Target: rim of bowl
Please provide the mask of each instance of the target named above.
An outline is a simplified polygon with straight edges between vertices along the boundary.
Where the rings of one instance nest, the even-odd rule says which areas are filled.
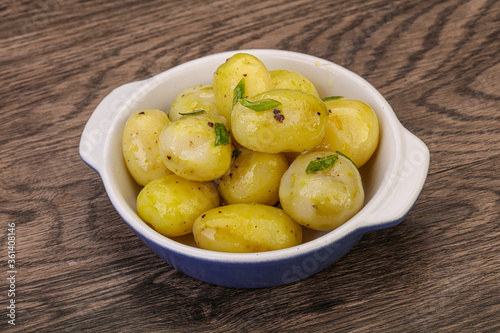
[[[362,218],[368,218],[369,213],[373,211],[375,205],[380,202],[393,184],[384,182],[383,186],[377,189],[374,195],[355,216],[337,228],[322,235],[317,238],[295,246],[283,249],[264,252],[246,253],[236,253],[220,252],[203,249],[182,243],[162,235],[147,225],[130,206],[124,203],[123,195],[115,190],[108,173],[114,170],[109,170],[106,161],[100,173],[109,199],[123,220],[137,233],[159,246],[170,251],[202,260],[232,263],[255,263],[280,260],[320,250],[348,235],[363,229]],[[384,126],[392,131],[386,131],[385,135],[391,133],[394,137],[396,133],[400,136],[402,127],[388,102],[373,86],[360,76],[349,70],[328,60],[311,55],[290,51],[266,49],[249,49],[243,50],[228,51],[209,55],[180,64],[143,81],[143,83],[136,91],[126,98],[126,101],[117,113],[123,114],[130,106],[135,101],[147,94],[150,90],[161,83],[167,77],[186,68],[198,66],[202,63],[212,59],[227,58],[236,53],[244,52],[252,54],[259,58],[264,57],[280,58],[293,61],[298,61],[310,64],[319,61],[333,67],[347,75],[369,90],[379,102],[385,106],[384,117],[390,123]],[[117,116],[110,128],[109,134],[104,143],[105,157],[111,148],[112,134],[119,130]],[[388,172],[394,171],[398,166],[398,162],[401,158],[401,145],[400,140],[393,140],[395,153],[394,162],[390,164],[392,168]]]

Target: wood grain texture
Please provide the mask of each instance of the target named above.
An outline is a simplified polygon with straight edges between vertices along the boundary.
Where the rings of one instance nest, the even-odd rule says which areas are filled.
[[[493,0],[448,0],[410,1],[371,0],[337,1],[283,0],[259,1],[142,1],[8,0],[0,3],[0,119],[1,183],[0,238],[3,273],[0,294],[0,331],[27,332],[354,332],[500,332],[500,95],[500,2]],[[128,82],[145,79],[183,62],[217,52],[250,48],[282,49],[306,53],[333,61],[365,77],[386,97],[404,126],[423,140],[432,152],[428,179],[416,205],[404,221],[396,227],[367,233],[351,251],[333,266],[306,280],[284,286],[258,290],[230,289],[207,284],[181,274],[153,254],[123,222],[110,203],[98,175],[83,163],[77,153],[81,132],[93,109],[112,89]],[[16,327],[7,324],[7,224],[16,222]]]

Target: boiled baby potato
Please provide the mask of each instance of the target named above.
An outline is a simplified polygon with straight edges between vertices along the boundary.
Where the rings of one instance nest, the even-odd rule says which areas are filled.
[[[254,203],[252,204],[235,204],[218,207],[207,211],[196,219],[193,226],[194,239],[200,248],[215,251],[245,253],[277,250],[299,245],[302,240],[302,227],[294,221],[282,210],[275,207]]]
[[[203,110],[209,114],[218,115],[214,95],[213,86],[205,84],[206,85],[199,85],[185,89],[177,96],[172,105],[169,112],[169,116],[170,120],[175,120],[185,115],[196,111]]]
[[[313,83],[299,73],[288,70],[280,69],[282,70],[273,70],[269,71],[271,77],[271,81],[274,89],[292,89],[304,91],[319,97],[319,95]]]
[[[213,87],[216,104],[219,114],[225,117],[228,121],[228,129],[230,129],[229,121],[235,100],[234,90],[243,78],[244,80],[243,91],[241,97],[246,98],[271,89],[272,88],[271,79],[268,71],[264,64],[259,59],[252,55],[245,53],[238,53],[229,58],[225,63],[219,66],[214,74],[213,81]]]
[[[216,186],[213,182],[197,182],[188,180],[173,174],[155,180],[147,184],[140,192],[137,198],[137,208],[139,216],[161,234],[170,237],[175,237],[185,235],[192,232],[192,226],[196,218],[205,211],[218,206],[220,201]]]
[[[371,107],[362,101],[354,99],[334,99],[325,101],[328,111],[329,116],[327,121],[325,137],[315,150],[339,151],[347,156],[359,167],[363,166],[370,158],[376,150],[379,140],[379,125],[377,117],[375,113]]]
[[[219,192],[225,202],[230,204],[239,203],[251,203],[253,202],[270,205],[274,205],[279,201],[278,193],[280,181],[283,174],[288,169],[288,162],[283,154],[272,154],[257,152],[244,148],[240,148],[234,151],[235,158],[230,169],[218,182]]]
[[[280,203],[285,212],[297,222],[309,228],[317,230],[332,230],[340,226],[352,217],[362,208],[364,200],[364,192],[360,174],[356,166],[347,158],[341,154],[324,151],[322,152],[311,152],[298,156],[285,173],[282,178],[279,191]]]
[[[323,140],[325,132],[325,124],[328,118],[325,103],[316,96],[302,91],[289,89],[274,89],[249,98],[248,100],[240,100],[235,106],[231,115],[232,133],[237,142],[243,146],[252,150],[268,153],[293,152],[301,152],[309,150],[315,147]]]
[[[225,126],[226,121],[224,117],[210,115],[205,113],[188,115],[171,122],[162,130],[159,140],[160,153],[163,163],[174,173],[186,179],[198,181],[209,181],[222,177],[229,169],[231,164],[232,154],[231,137]]]
[[[140,111],[133,113],[128,119],[125,125],[122,138],[122,151],[125,163],[127,168],[134,179],[139,185],[143,186],[155,179],[171,173],[162,162],[160,155],[158,143],[159,137],[162,130],[170,121],[168,117],[163,111],[154,109]]]

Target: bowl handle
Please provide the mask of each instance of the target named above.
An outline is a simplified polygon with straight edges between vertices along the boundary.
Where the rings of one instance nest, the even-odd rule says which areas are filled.
[[[390,183],[392,178],[396,180],[389,190],[387,195],[380,201],[373,213],[368,218],[363,229],[373,230],[388,227],[397,224],[403,220],[416,202],[425,182],[427,175],[429,166],[430,154],[428,148],[420,139],[404,128],[402,128],[403,135],[402,156],[401,162],[396,172],[389,174],[387,178]]]
[[[114,119],[119,115],[119,111],[124,104],[135,90],[141,85],[143,81],[138,81],[123,85],[115,89],[104,98],[95,109],[88,121],[82,133],[80,142],[79,151],[80,156],[84,162],[99,173],[99,168],[102,163],[104,143],[109,132]]]

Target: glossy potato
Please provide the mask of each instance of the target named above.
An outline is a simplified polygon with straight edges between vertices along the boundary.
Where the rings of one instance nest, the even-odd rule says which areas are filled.
[[[245,148],[240,148],[234,160],[230,169],[219,181],[218,185],[220,194],[226,203],[232,204],[237,203],[252,203],[252,202],[270,205],[276,204],[279,200],[278,193],[280,181],[283,174],[288,169],[288,163],[283,154],[270,154],[252,151]]]
[[[253,203],[254,204],[237,204],[222,206],[205,212],[195,220],[193,227],[194,239],[200,248],[214,251],[243,253],[271,251],[290,247],[301,244],[302,238],[302,227],[294,221],[282,210],[275,207]]]
[[[231,118],[233,136],[241,145],[252,150],[268,153],[293,152],[301,152],[309,150],[315,147],[323,140],[325,133],[325,124],[328,117],[325,103],[317,97],[303,91],[288,89],[273,89],[248,99],[253,102],[271,99],[280,102],[279,106],[263,111],[255,111],[238,103],[234,107]]]
[[[219,178],[227,172],[231,164],[232,152],[231,139],[229,133],[225,132],[225,118],[218,116],[214,116],[207,114],[196,114],[182,117],[168,124],[161,133],[159,138],[160,154],[164,164],[174,173],[186,179],[198,181],[209,181]],[[217,142],[221,139],[225,139],[224,143]]]
[[[212,85],[196,85],[198,86],[191,87],[184,90],[178,94],[171,107],[168,115],[171,121],[182,117],[182,114],[188,113],[199,110],[203,110],[212,115],[218,115],[214,94],[213,87]]]
[[[300,90],[312,94],[317,97],[320,97],[315,87],[312,82],[302,75],[296,72],[280,69],[282,70],[273,70],[269,71],[271,78],[271,82],[274,89],[291,89]]]
[[[137,198],[137,208],[139,216],[146,222],[151,225],[153,229],[168,237],[175,237],[185,235],[191,233],[193,224],[197,217],[205,211],[218,206],[220,201],[216,186],[213,182],[198,182],[187,180],[176,175],[172,174],[155,180],[147,184],[140,192]]]
[[[224,116],[228,121],[228,130],[231,127],[230,120],[233,107],[234,89],[243,77],[245,80],[245,98],[252,96],[271,89],[272,88],[271,79],[268,71],[264,64],[259,59],[252,55],[244,53],[238,53],[229,58],[225,63],[219,66],[214,74],[213,81],[213,86],[216,105],[220,115]]]
[[[133,113],[128,119],[123,130],[122,143],[122,151],[125,163],[127,168],[134,179],[139,185],[143,186],[155,179],[171,173],[162,162],[160,155],[158,143],[159,137],[162,130],[170,121],[166,114],[160,110],[146,110]]]
[[[325,138],[314,150],[340,151],[347,156],[359,167],[363,166],[370,158],[377,148],[379,139],[379,126],[377,116],[371,107],[364,102],[354,99],[339,99],[324,102],[328,109],[329,115],[326,127]]]
[[[296,221],[309,228],[317,230],[332,230],[340,226],[352,217],[362,208],[364,200],[364,192],[360,175],[356,166],[347,158],[338,153],[324,152],[312,152],[298,156],[285,173],[282,178],[279,192],[280,202],[284,211]],[[318,162],[320,158],[336,156],[337,160],[331,166],[325,169],[307,173],[307,168],[311,162]],[[316,165],[328,165],[324,162]]]

